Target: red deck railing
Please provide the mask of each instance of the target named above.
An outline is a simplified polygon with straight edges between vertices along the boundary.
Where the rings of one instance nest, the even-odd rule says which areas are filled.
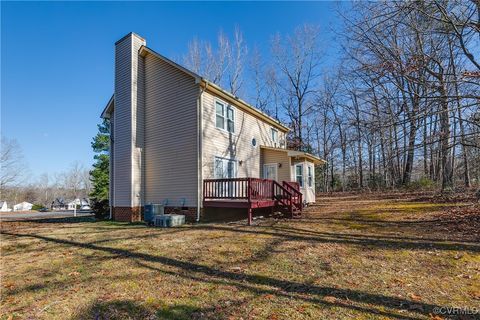
[[[204,180],[203,195],[204,199],[221,199],[240,200],[244,199],[249,200],[260,200],[273,199],[272,194],[272,180],[255,178],[232,178],[228,179],[208,179]]]
[[[229,179],[208,179],[204,180],[203,189],[203,195],[204,203],[208,203],[208,201],[243,200],[249,203],[256,201],[265,201],[270,200],[270,203],[276,202],[276,204],[287,208],[293,218],[295,209],[302,211],[302,205],[303,199],[299,184],[295,182],[289,182],[283,181],[281,184],[274,180],[254,178],[231,178]],[[249,206],[249,225],[251,222],[251,206]]]

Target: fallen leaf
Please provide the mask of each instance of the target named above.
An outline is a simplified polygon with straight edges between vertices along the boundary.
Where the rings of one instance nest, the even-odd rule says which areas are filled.
[[[413,293],[411,293],[408,295],[412,300],[417,301],[421,301],[421,297],[420,296]]]
[[[470,295],[473,299],[480,300],[480,291],[475,291],[477,292],[471,292]]]

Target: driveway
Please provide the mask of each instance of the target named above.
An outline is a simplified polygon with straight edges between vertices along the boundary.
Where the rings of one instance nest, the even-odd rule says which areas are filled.
[[[0,213],[0,221],[17,221],[21,220],[40,219],[63,218],[74,217],[74,213],[71,211],[54,211],[50,212],[39,212],[17,213]],[[76,215],[78,217],[92,216],[94,214],[89,211],[83,211],[81,212],[77,212]]]

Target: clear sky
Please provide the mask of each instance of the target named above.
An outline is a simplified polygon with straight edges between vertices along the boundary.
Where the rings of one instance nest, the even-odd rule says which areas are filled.
[[[237,24],[242,31],[249,47],[257,46],[267,53],[271,36],[277,32],[290,33],[295,27],[304,23],[319,24],[325,37],[326,54],[333,57],[335,37],[331,31],[338,23],[333,2],[265,2],[261,3],[245,2],[214,2],[208,3],[178,2],[174,3],[156,2],[1,2],[1,133],[7,137],[17,139],[22,148],[32,175],[31,181],[44,172],[53,173],[65,170],[76,160],[88,167],[94,161],[90,143],[97,130],[96,126],[100,121],[99,115],[113,92],[114,42],[130,31],[136,32],[146,39],[148,46],[168,57],[179,58],[187,52],[188,42],[195,37],[214,42],[219,30],[230,34]]]

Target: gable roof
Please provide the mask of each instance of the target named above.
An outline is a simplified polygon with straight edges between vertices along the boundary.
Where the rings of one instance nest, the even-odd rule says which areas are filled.
[[[323,164],[327,162],[325,160],[306,152],[299,151],[293,150],[274,147],[264,146],[262,144],[261,148],[264,149],[283,152],[286,152],[289,157],[298,158],[303,158],[312,162],[315,164]]]
[[[145,46],[141,46],[138,53],[144,58],[147,54],[151,54],[177,69],[194,78],[196,82],[205,90],[213,94],[221,97],[246,112],[251,114],[256,117],[261,119],[283,132],[287,132],[291,130],[277,120],[270,116],[236,96],[225,90],[219,86],[177,63],[172,60]],[[114,106],[114,97],[113,94],[101,115],[102,118],[109,118]]]
[[[101,118],[108,119],[109,119],[112,111],[113,111],[114,105],[114,96],[112,93],[112,95],[103,111],[102,110],[101,117]]]

